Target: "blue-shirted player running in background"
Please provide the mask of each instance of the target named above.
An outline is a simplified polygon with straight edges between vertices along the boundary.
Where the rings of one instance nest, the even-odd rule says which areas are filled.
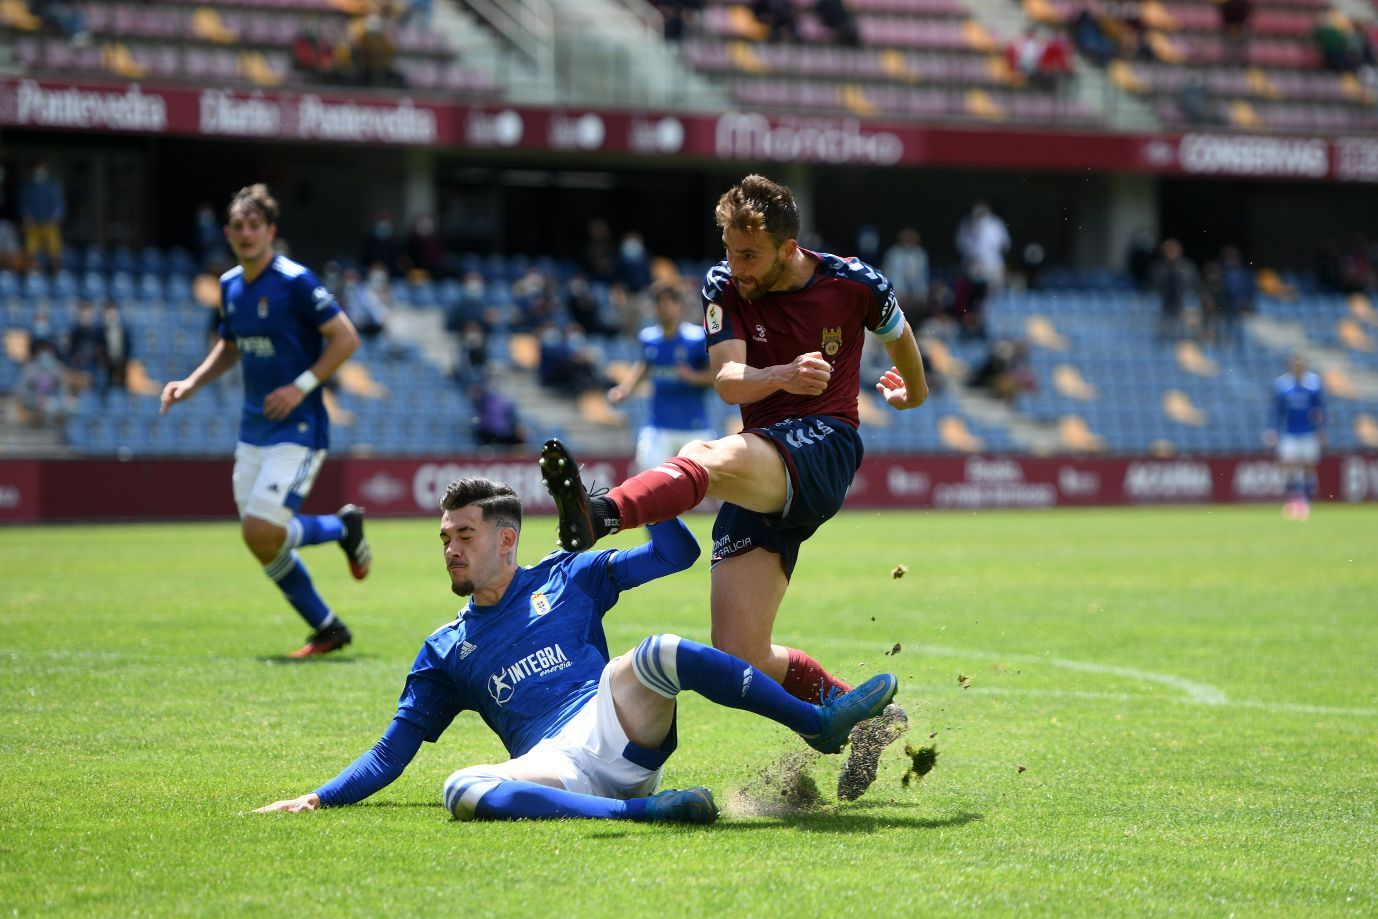
[[[705,334],[702,325],[684,321],[684,297],[677,287],[667,284],[657,288],[654,297],[656,324],[643,329],[638,337],[642,357],[631,369],[624,380],[607,393],[612,404],[622,403],[633,394],[642,381],[649,378],[652,384],[648,419],[638,434],[634,463],[638,471],[649,469],[674,456],[692,440],[712,440],[715,436],[708,422],[706,397],[712,384]]]
[[[443,497],[440,535],[453,593],[472,598],[456,619],[427,637],[409,673],[393,721],[373,748],[316,791],[257,810],[298,812],[361,801],[397,779],[425,741],[435,741],[461,711],[474,710],[499,737],[512,758],[500,764],[467,767],[452,774],[442,787],[445,806],[457,819],[589,818],[710,823],[719,814],[709,791],[702,788],[655,793],[664,763],[676,747],[676,695],[690,689],[719,704],[760,714],[794,730],[821,753],[838,753],[854,725],[881,712],[897,691],[896,677],[883,673],[824,706],[797,700],[761,671],[724,652],[668,633],[648,637],[629,653],[610,661],[602,621],[623,591],[690,566],[700,553],[692,534],[678,519],[652,525],[650,542],[631,549],[583,553],[556,551],[529,568],[515,563],[522,516],[519,496],[507,485],[476,478],[453,481]]]
[[[244,541],[299,614],[314,630],[304,646],[291,654],[298,658],[335,651],[352,641],[350,631],[319,596],[296,548],[335,541],[344,549],[354,578],[363,579],[369,572],[372,557],[363,532],[363,509],[348,504],[333,515],[305,515],[298,512],[314,483],[328,449],[328,421],[320,387],[360,345],[356,329],[312,270],[274,252],[279,209],[265,185],[258,184],[239,190],[228,207],[225,235],[240,264],[221,276],[220,337],[201,364],[187,378],[167,383],[161,397],[161,413],[242,362],[245,393],[233,474],[233,489]]]
[[[1270,424],[1263,434],[1265,443],[1276,448],[1278,460],[1284,471],[1287,497],[1283,512],[1290,519],[1303,520],[1309,517],[1310,503],[1316,492],[1316,468],[1319,462],[1326,417],[1324,393],[1320,376],[1306,369],[1305,359],[1298,355],[1290,359],[1288,372],[1281,375],[1273,382],[1274,397]]]

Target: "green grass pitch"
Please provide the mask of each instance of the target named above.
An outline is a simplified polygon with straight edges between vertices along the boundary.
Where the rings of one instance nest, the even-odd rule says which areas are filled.
[[[390,719],[405,673],[424,636],[454,615],[433,519],[373,521],[374,574],[356,584],[332,545],[303,551],[323,593],[355,630],[346,652],[300,665],[279,661],[307,632],[252,561],[231,523],[2,528],[0,540],[0,912],[20,915],[253,914],[668,916],[893,915],[1375,915],[1378,904],[1378,507],[1319,506],[1308,523],[1283,522],[1275,506],[988,513],[844,513],[809,542],[777,625],[776,640],[805,647],[845,678],[894,669],[913,724],[908,743],[938,748],[936,768],[905,786],[906,756],[893,747],[870,794],[843,805],[831,797],[840,757],[817,758],[806,771],[827,797],[822,807],[766,816],[743,805],[769,803],[762,775],[804,746],[781,727],[684,695],[680,750],[667,766],[664,786],[709,785],[725,809],[716,827],[689,828],[603,822],[454,823],[438,802],[442,780],[457,767],[506,758],[495,738],[468,712],[393,785],[362,805],[296,816],[248,814],[253,807],[314,789],[370,746]],[[707,640],[708,570],[704,559],[691,571],[625,594],[606,622],[615,654],[656,630]],[[528,520],[522,558],[532,562],[554,542],[551,520]],[[706,544],[709,518],[693,517],[694,529]]]

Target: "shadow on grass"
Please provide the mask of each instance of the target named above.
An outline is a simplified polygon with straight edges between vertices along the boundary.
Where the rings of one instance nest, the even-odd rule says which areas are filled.
[[[721,830],[760,831],[784,826],[811,832],[834,833],[865,833],[889,828],[930,830],[961,826],[984,819],[982,814],[963,812],[944,817],[932,817],[924,818],[894,815],[895,805],[887,805],[885,814],[871,814],[852,807],[839,811],[821,811],[773,814],[743,819],[728,816],[727,821],[716,825]]]
[[[304,658],[294,658],[282,653],[282,655],[262,655],[255,658],[257,662],[269,665],[331,665],[355,663],[374,661],[380,659],[378,655],[368,654],[354,654],[342,657],[332,655],[328,656],[316,655]]]

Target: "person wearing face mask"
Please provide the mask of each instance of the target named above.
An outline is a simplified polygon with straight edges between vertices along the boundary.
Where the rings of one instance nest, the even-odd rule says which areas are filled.
[[[36,427],[57,426],[70,410],[72,398],[68,369],[59,359],[52,343],[45,340],[36,344],[33,357],[21,370],[16,386],[19,404],[30,422]]]
[[[381,211],[362,244],[359,261],[361,265],[382,264],[390,276],[400,276],[399,257],[401,251],[390,214]]]
[[[349,503],[331,515],[311,515],[299,513],[324,462],[329,443],[328,417],[320,388],[359,347],[359,334],[330,291],[310,269],[275,251],[279,209],[265,184],[243,187],[230,201],[224,234],[240,265],[222,274],[218,333],[206,358],[188,377],[165,384],[160,402],[162,414],[235,366],[242,366],[245,391],[232,482],[244,542],[294,609],[314,630],[304,645],[289,656],[297,659],[332,652],[352,642],[351,632],[319,595],[296,549],[331,542],[341,547],[353,577],[362,581],[371,569],[371,550],[364,536],[364,510]]]
[[[650,259],[640,233],[631,230],[624,235],[619,246],[618,259],[618,279],[633,295],[642,291],[651,283]]]
[[[55,271],[61,267],[63,247],[61,227],[66,211],[65,196],[62,185],[49,171],[46,162],[39,160],[32,173],[31,180],[22,187],[20,193],[20,216],[24,235],[25,253],[31,264],[41,253],[46,254],[50,267]]]

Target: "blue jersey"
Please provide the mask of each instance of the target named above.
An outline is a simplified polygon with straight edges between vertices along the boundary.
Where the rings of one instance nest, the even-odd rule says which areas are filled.
[[[657,428],[684,430],[701,430],[708,427],[705,399],[708,388],[682,380],[676,367],[683,365],[700,372],[708,366],[706,336],[701,325],[682,322],[673,337],[667,337],[659,325],[648,327],[639,333],[642,357],[653,385],[648,425]]]
[[[697,544],[682,522],[674,520],[652,526],[652,542],[629,550],[580,553],[554,552],[532,567],[520,568],[498,604],[489,608],[469,603],[456,619],[429,636],[415,659],[400,698],[396,718],[420,729],[425,740],[435,741],[461,710],[476,710],[514,758],[526,752],[542,739],[556,734],[594,695],[609,655],[601,618],[616,603],[621,591],[688,566],[697,554]]]
[[[1299,379],[1290,373],[1279,376],[1274,383],[1274,400],[1273,429],[1284,435],[1313,435],[1324,425],[1324,395],[1321,380],[1316,373],[1307,371]]]
[[[279,254],[254,281],[246,282],[240,265],[221,275],[220,336],[237,347],[243,368],[244,398],[239,437],[245,443],[261,446],[290,442],[318,449],[328,448],[328,420],[320,387],[308,394],[287,418],[273,422],[262,413],[265,396],[280,387],[291,383],[321,356],[325,340],[319,327],[341,312],[334,297],[311,270]]]

